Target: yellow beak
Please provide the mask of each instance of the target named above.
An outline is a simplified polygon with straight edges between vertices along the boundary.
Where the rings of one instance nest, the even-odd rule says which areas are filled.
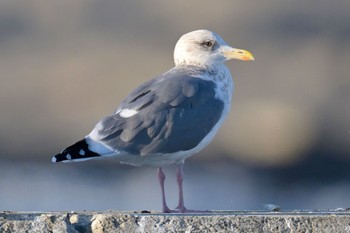
[[[238,49],[233,48],[233,49],[229,51],[225,51],[224,54],[227,59],[236,59],[245,61],[254,60],[252,53],[246,50]]]

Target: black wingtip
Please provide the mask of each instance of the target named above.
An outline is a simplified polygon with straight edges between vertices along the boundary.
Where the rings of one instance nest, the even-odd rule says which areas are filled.
[[[56,155],[52,157],[52,162],[54,163],[63,161],[68,160],[65,153],[64,155],[63,152],[61,153]]]
[[[94,152],[90,151],[87,143],[85,139],[83,139],[72,145],[67,148],[60,153],[52,157],[52,162],[54,163],[64,161],[84,160],[95,157],[99,157],[100,155]]]

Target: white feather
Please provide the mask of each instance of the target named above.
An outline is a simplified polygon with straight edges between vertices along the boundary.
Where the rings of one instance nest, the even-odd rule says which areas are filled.
[[[130,109],[122,109],[119,113],[120,116],[124,118],[128,118],[133,116],[138,113],[136,110]]]

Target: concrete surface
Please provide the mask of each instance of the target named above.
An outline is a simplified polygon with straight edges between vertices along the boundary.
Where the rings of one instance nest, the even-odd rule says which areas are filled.
[[[276,212],[229,211],[223,211],[201,214],[163,214],[155,212],[141,211],[143,212],[119,212],[115,211],[97,212],[11,212],[10,211],[0,212],[0,232],[91,232],[95,233],[106,232],[192,232],[242,232],[246,233],[255,232],[305,232],[350,232],[350,212],[346,210],[338,211],[314,211]]]

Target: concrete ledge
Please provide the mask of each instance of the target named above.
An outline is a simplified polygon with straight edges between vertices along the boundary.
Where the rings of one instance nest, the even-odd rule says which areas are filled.
[[[346,211],[342,211],[282,212],[219,211],[206,214],[163,214],[154,212],[150,213],[138,213],[110,211],[102,212],[30,212],[12,212],[6,211],[0,213],[0,232],[91,232],[95,233],[106,232],[244,232],[244,233],[257,232],[350,232],[350,212]]]

